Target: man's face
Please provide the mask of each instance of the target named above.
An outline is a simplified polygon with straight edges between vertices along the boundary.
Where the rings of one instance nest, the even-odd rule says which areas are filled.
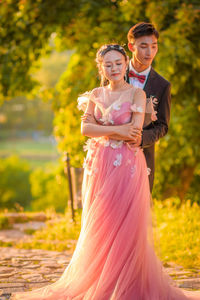
[[[133,44],[129,43],[128,45],[129,49],[132,53],[133,59],[138,63],[141,65],[148,67],[151,65],[153,60],[157,53],[158,49],[157,39],[154,34],[150,36],[145,36],[137,38]]]

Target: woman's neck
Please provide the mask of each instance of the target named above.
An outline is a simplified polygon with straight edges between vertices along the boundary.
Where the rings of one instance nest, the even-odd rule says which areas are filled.
[[[108,87],[110,90],[115,91],[120,90],[118,91],[125,89],[126,86],[127,88],[128,84],[128,83],[123,80],[124,81],[116,81],[118,82],[114,81],[110,81]]]

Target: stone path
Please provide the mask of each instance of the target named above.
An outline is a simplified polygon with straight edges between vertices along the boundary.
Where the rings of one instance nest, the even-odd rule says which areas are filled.
[[[0,300],[5,300],[10,298],[11,293],[15,292],[26,291],[31,289],[38,288],[58,280],[69,262],[71,257],[71,253],[67,251],[60,252],[40,250],[38,249],[31,250],[11,248],[9,247],[0,247]],[[200,289],[200,270],[184,270],[183,268],[173,264],[168,264],[166,267],[167,272],[172,276],[179,286],[188,289]]]
[[[48,251],[36,249],[33,250],[19,249],[7,247],[0,247],[0,300],[4,300],[9,299],[12,292],[16,292],[25,291],[34,288],[40,287],[49,283],[56,281],[61,275],[68,264],[72,254],[66,251],[60,252]]]

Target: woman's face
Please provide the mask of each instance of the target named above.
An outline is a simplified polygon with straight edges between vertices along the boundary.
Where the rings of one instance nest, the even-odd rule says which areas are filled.
[[[101,66],[101,70],[105,78],[109,80],[110,81],[119,81],[124,80],[125,72],[126,74],[127,63],[123,54],[122,55],[119,51],[113,50],[112,49],[103,56],[103,60]]]

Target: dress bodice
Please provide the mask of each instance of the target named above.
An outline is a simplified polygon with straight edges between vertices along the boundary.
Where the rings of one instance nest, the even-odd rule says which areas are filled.
[[[134,95],[136,88],[131,87],[122,92],[112,91],[104,87],[97,89],[95,94],[96,96],[92,95],[91,99],[95,104],[94,112],[94,116],[98,123],[105,125],[118,125],[130,122],[131,120],[132,113],[135,107],[133,101]]]
[[[111,91],[106,87],[102,87],[96,88],[90,92],[86,92],[78,98],[78,108],[85,111],[87,106],[88,101],[91,100],[95,104],[94,111],[94,116],[97,122],[102,125],[119,125],[124,124],[130,122],[132,117],[132,113],[135,112],[143,113],[143,109],[138,102],[134,99],[134,95],[137,88],[133,86],[129,86],[131,87],[121,92],[115,91]],[[145,115],[148,116],[148,122],[144,122],[144,127],[150,122],[157,120],[156,113],[157,113],[154,109],[154,103],[152,99],[148,98],[146,102]]]

